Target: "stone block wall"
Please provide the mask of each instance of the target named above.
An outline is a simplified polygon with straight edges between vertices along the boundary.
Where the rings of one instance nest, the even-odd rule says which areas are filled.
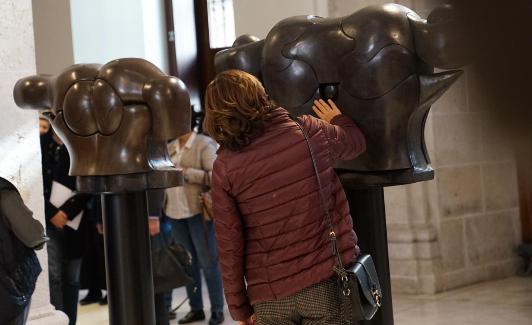
[[[489,104],[476,86],[474,73],[466,68],[466,73],[434,104],[428,117],[425,138],[436,176],[432,181],[385,189],[391,274],[394,292],[411,293],[434,293],[481,281],[490,280],[515,274],[519,264],[515,250],[521,239],[515,160],[510,145],[503,141],[502,132],[488,111]],[[393,2],[376,0],[329,0],[329,12],[331,16],[344,16],[368,5]],[[424,17],[438,4],[437,0],[393,1],[405,5]]]
[[[470,71],[466,71],[464,78],[436,104],[430,116],[433,128],[432,132],[434,137],[433,148],[435,152],[433,164],[436,171],[438,213],[435,218],[440,230],[439,246],[443,265],[439,289],[444,290],[467,284],[514,274],[517,269],[519,261],[514,250],[521,240],[516,171],[514,157],[509,143],[504,143],[497,123],[503,122],[493,120],[487,110],[489,103],[483,103],[482,94],[475,91],[475,75]]]
[[[31,0],[2,0],[0,4],[0,176],[9,180],[17,186],[21,193],[24,200],[37,219],[44,223],[44,209],[41,168],[41,161],[38,126],[38,114],[34,111],[24,111],[17,108],[13,101],[12,91],[15,83],[19,78],[35,73],[35,59]],[[49,302],[47,263],[46,249],[37,252],[43,271],[38,280],[37,288],[33,296],[29,324],[67,324],[68,320],[64,314],[56,312]]]

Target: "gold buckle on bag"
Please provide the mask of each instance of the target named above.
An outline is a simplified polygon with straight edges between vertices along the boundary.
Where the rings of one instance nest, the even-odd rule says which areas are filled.
[[[350,296],[351,292],[348,282],[349,280],[347,276],[348,275],[342,275],[341,280],[343,285],[343,289],[342,292],[344,296]]]
[[[382,302],[382,296],[374,286],[371,290],[371,293],[378,308],[379,307],[380,309]]]

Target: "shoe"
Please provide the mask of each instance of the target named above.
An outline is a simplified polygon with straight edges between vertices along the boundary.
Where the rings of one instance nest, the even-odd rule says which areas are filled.
[[[108,304],[108,300],[107,295],[106,296],[100,299],[99,301],[99,305],[106,305]]]
[[[224,318],[224,313],[222,312],[212,312],[211,318],[209,321],[209,325],[218,325],[223,323],[225,319]]]
[[[170,320],[174,320],[178,317],[177,316],[176,312],[170,311],[168,314],[168,319]]]
[[[86,305],[92,304],[94,303],[98,303],[102,298],[101,296],[87,295],[86,297],[79,302],[79,304],[83,306]]]
[[[199,310],[201,311],[191,311],[187,314],[181,319],[180,319],[178,323],[180,324],[184,324],[193,323],[193,322],[205,320],[205,314],[203,310]]]

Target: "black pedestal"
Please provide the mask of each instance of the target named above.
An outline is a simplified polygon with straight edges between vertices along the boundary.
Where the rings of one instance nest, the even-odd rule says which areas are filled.
[[[148,226],[147,196],[144,191],[115,194],[103,194],[101,198],[104,229],[106,267],[109,309],[109,324],[114,325],[155,325],[154,293],[152,277],[151,256]]]
[[[366,325],[393,325],[393,311],[388,253],[385,208],[383,191],[383,187],[375,187],[363,189],[352,189],[345,187],[345,191],[349,202],[350,208],[354,223],[354,228],[357,234],[359,241],[359,245],[363,254],[371,254],[376,266],[380,281],[383,293],[383,304],[380,310],[371,321],[360,322],[359,324]]]

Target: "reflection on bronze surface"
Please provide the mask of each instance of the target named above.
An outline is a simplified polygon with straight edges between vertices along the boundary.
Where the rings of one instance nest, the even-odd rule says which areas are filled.
[[[15,102],[20,108],[43,109],[50,109],[52,113],[51,122],[54,129],[67,147],[71,158],[70,174],[77,177],[80,190],[100,192],[169,187],[177,185],[180,180],[180,173],[173,167],[166,150],[166,142],[190,131],[190,101],[187,89],[183,82],[177,78],[166,75],[150,62],[142,59],[129,58],[114,60],[102,66],[95,64],[83,64],[71,66],[55,76],[36,75],[20,79],[15,86],[14,93]]]
[[[354,160],[337,164],[345,183],[355,185],[392,185],[412,183],[433,178],[433,172],[424,142],[424,126],[430,107],[461,75],[461,71],[456,70],[434,73],[433,68],[455,68],[463,65],[465,61],[459,50],[461,38],[453,31],[453,8],[447,5],[433,11],[427,20],[423,20],[415,13],[406,7],[394,4],[367,7],[351,15],[339,18],[324,18],[313,16],[300,16],[288,18],[276,24],[263,41],[247,35],[239,37],[233,47],[217,54],[215,61],[218,72],[229,69],[241,69],[261,78],[271,98],[295,115],[311,113],[312,101],[318,98],[333,98],[347,115],[351,116],[360,126],[367,138],[367,152]]]

